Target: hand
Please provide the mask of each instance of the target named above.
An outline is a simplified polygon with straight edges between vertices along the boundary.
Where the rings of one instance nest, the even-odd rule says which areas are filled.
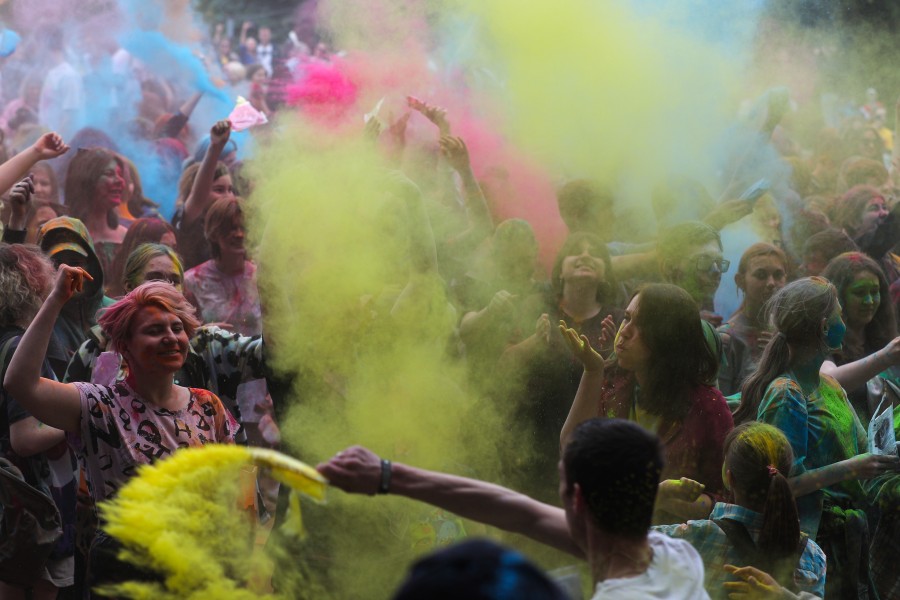
[[[673,500],[680,500],[686,502],[694,502],[699,498],[705,488],[705,485],[690,479],[683,477],[679,480],[670,479],[660,482],[658,489],[658,501],[662,503]]]
[[[887,344],[881,352],[884,352],[890,365],[894,366],[900,364],[900,337],[896,337]]]
[[[82,292],[85,279],[93,281],[93,277],[88,272],[81,268],[62,264],[57,271],[57,277],[52,290],[50,296],[64,303],[70,299],[77,293]]]
[[[613,349],[613,345],[617,331],[612,315],[608,315],[601,323],[600,348],[601,352],[609,352]]]
[[[462,173],[470,171],[470,160],[468,150],[466,145],[462,138],[453,136],[441,136],[439,143],[442,153],[450,166],[458,172]]]
[[[246,32],[249,28],[250,29],[253,25],[251,21],[244,21],[242,25],[242,31]]]
[[[408,122],[412,113],[407,112],[388,127],[388,133],[397,145],[401,146],[405,145],[406,138],[405,137]]]
[[[338,453],[327,462],[319,464],[316,468],[332,485],[348,493],[355,493],[371,495],[376,494],[381,482],[381,459],[373,452],[361,446],[353,446]]]
[[[708,215],[703,220],[704,222],[718,231],[722,229],[726,226],[739,220],[752,213],[754,204],[744,200],[730,200],[720,204]]]
[[[9,195],[9,199],[12,216],[11,220],[22,221],[26,217],[34,190],[33,178],[29,175],[16,184],[12,189]],[[23,229],[23,227],[13,227],[13,229]]]
[[[535,337],[543,343],[548,344],[550,340],[551,326],[548,313],[543,313],[536,322],[535,331]]]
[[[604,362],[602,357],[592,348],[590,343],[586,336],[580,335],[573,329],[568,327],[564,321],[560,321],[559,326],[559,330],[573,355],[580,360],[586,372],[602,372],[604,368]]]
[[[442,137],[450,135],[450,125],[447,119],[447,111],[442,108],[430,105],[412,96],[407,96],[407,102],[409,107],[421,113],[439,129],[439,133]]]
[[[51,132],[43,135],[32,145],[32,149],[37,155],[39,160],[47,160],[55,158],[67,152],[69,148],[58,134]]]
[[[215,123],[210,130],[210,143],[222,147],[229,141],[232,126],[229,120],[222,120]]]
[[[364,128],[364,135],[366,139],[372,142],[376,142],[383,130],[383,126],[377,118],[373,117],[366,122]]]
[[[782,587],[771,575],[751,566],[739,568],[733,565],[724,565],[726,571],[744,580],[739,582],[728,582],[724,583],[725,590],[729,592],[728,598],[738,600],[779,600],[797,597]]]
[[[504,290],[501,290],[495,293],[487,307],[487,311],[494,316],[499,317],[503,317],[512,316],[516,310],[516,306],[512,301],[518,297]]]
[[[900,457],[893,455],[877,455],[869,453],[865,453],[854,457],[848,460],[850,471],[851,479],[866,480],[876,477],[884,473],[900,469]]]

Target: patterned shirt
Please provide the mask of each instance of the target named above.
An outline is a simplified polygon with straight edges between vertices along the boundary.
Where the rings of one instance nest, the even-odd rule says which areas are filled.
[[[807,396],[795,380],[787,376],[777,377],[768,387],[759,407],[757,420],[775,426],[783,432],[792,446],[794,461],[791,475],[795,476],[851,458],[867,451],[867,435],[839,382],[831,377],[821,374],[819,387]],[[841,503],[849,501],[862,508],[866,496],[861,481],[849,480],[797,498],[802,530],[815,540],[826,496],[832,496]]]
[[[245,260],[243,272],[233,275],[224,273],[217,268],[214,260],[209,260],[187,271],[184,278],[185,295],[199,310],[200,317],[204,323],[229,323],[238,332],[244,335],[258,335],[262,333],[262,317],[260,300],[256,282],[256,266]]]
[[[181,386],[208,390],[220,398],[227,409],[242,423],[244,418],[237,404],[238,389],[241,384],[264,378],[268,375],[264,353],[265,346],[261,336],[248,337],[213,326],[206,326],[198,329],[191,339],[187,358],[184,365],[175,375],[175,383]],[[107,382],[91,379],[98,358],[106,347],[106,341],[98,327],[93,330],[94,338],[90,339],[81,346],[70,362],[64,378],[64,382],[89,381],[102,384]],[[247,443],[242,427],[235,435],[237,443]],[[123,380],[120,372],[117,380]]]
[[[82,458],[92,496],[95,501],[102,501],[110,497],[135,474],[137,467],[167,457],[180,447],[197,446],[213,443],[233,443],[238,424],[215,395],[206,390],[191,388],[187,406],[183,410],[172,411],[147,404],[123,381],[111,387],[79,382],[74,384],[80,392],[81,411],[80,430],[67,435],[69,444]]]
[[[712,599],[724,599],[729,596],[723,586],[724,580],[737,581],[723,570],[725,564],[745,566],[737,549],[730,543],[726,534],[713,520],[718,519],[729,519],[742,523],[746,528],[755,542],[758,538],[762,527],[762,514],[734,504],[716,503],[708,520],[692,520],[682,524],[653,526],[653,529],[672,537],[687,540],[698,551],[704,561],[706,588]],[[826,563],[825,554],[812,539],[808,540],[794,573],[794,583],[800,591],[806,591],[824,598]]]

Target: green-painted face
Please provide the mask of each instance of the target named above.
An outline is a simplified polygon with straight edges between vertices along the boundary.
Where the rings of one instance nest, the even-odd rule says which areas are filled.
[[[870,271],[861,271],[855,275],[845,292],[843,300],[846,319],[850,327],[863,327],[872,321],[881,303],[879,282],[878,277]]]

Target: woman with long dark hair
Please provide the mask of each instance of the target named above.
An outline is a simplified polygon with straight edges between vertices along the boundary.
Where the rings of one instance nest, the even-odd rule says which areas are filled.
[[[109,270],[116,253],[121,245],[127,230],[119,221],[119,207],[125,197],[126,185],[124,177],[124,165],[118,155],[102,148],[78,149],[69,165],[65,181],[65,202],[72,216],[83,222],[91,236],[99,259],[105,273]]]
[[[583,375],[560,437],[561,448],[579,423],[598,416],[629,419],[658,434],[664,443],[666,463],[662,479],[689,478],[704,484],[706,492],[694,502],[662,511],[658,506],[654,520],[659,523],[675,523],[687,518],[705,518],[712,508],[713,500],[724,492],[722,480],[723,441],[733,426],[732,415],[721,393],[709,384],[715,377],[718,365],[704,335],[698,306],[686,291],[671,284],[650,284],[640,289],[630,302],[615,340],[615,357],[607,367],[588,338],[560,324],[570,348],[583,365]]]

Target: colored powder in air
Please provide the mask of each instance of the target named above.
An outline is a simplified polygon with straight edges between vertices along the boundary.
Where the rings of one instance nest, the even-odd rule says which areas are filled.
[[[273,476],[293,486],[300,492],[315,499],[324,498],[324,480],[308,467],[271,450],[253,449],[241,446],[212,444],[201,447],[181,449],[167,459],[140,468],[136,476],[120,489],[115,498],[100,507],[106,522],[105,530],[124,544],[123,559],[159,574],[160,582],[130,582],[108,588],[107,592],[130,598],[218,598],[243,599],[277,597],[265,591],[263,574],[271,573],[276,558],[284,558],[274,544],[264,551],[257,547],[252,501],[256,493],[254,464],[269,468]]]

